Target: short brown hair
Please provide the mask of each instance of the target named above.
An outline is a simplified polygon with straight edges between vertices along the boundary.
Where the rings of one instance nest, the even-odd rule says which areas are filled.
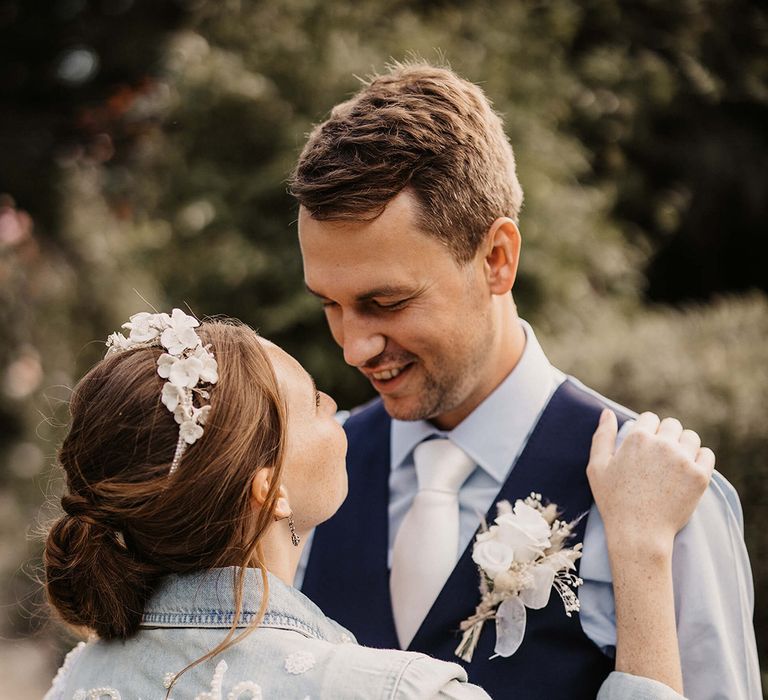
[[[503,129],[502,121],[480,88],[447,69],[420,62],[391,65],[385,74],[370,78],[353,98],[336,106],[328,119],[313,129],[290,179],[290,191],[317,220],[363,220],[378,217],[391,199],[407,187],[414,194],[421,208],[421,227],[444,242],[459,262],[471,260],[493,220],[504,215],[517,221],[524,196],[516,175],[513,151]]]
[[[234,594],[239,616],[246,567],[258,565],[267,579],[261,553],[262,537],[274,519],[285,443],[285,407],[271,363],[254,330],[232,321],[203,322],[197,330],[202,341],[213,349],[220,379],[210,390],[210,413],[203,436],[185,452],[177,471],[168,474],[178,436],[178,425],[161,401],[162,380],[157,373],[157,360],[163,350],[158,347],[135,348],[100,360],[79,382],[70,401],[71,427],[60,449],[59,462],[66,475],[66,491],[60,500],[64,513],[48,532],[44,555],[47,598],[66,622],[95,631],[103,639],[126,639],[138,631],[146,601],[164,575],[189,573],[224,566],[240,566]],[[256,471],[267,466],[275,471],[265,503],[254,518],[251,502],[251,484]],[[236,620],[228,636],[204,659],[228,646],[236,628]],[[258,622],[266,606],[266,587]]]

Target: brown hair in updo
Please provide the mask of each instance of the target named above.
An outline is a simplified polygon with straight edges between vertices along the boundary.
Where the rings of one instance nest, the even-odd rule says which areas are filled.
[[[70,404],[72,425],[58,455],[66,476],[66,492],[61,501],[65,514],[52,525],[44,552],[47,597],[66,623],[91,629],[104,639],[131,637],[138,629],[146,601],[162,576],[234,565],[241,567],[236,596],[239,615],[246,566],[260,566],[265,579],[259,543],[273,519],[278,493],[284,441],[285,413],[273,368],[255,332],[243,325],[220,321],[203,323],[197,330],[204,344],[209,344],[218,364],[219,381],[210,388],[210,413],[201,438],[187,449],[175,474],[168,475],[178,436],[178,425],[160,399],[164,380],[158,376],[156,363],[162,348],[139,348],[108,356],[89,371],[76,387]],[[265,466],[276,469],[267,500],[254,521],[250,488],[255,471]]]

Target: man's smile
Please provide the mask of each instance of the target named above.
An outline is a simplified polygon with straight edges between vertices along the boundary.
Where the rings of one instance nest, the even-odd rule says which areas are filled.
[[[404,381],[415,362],[411,361],[404,364],[384,368],[370,369],[365,369],[361,368],[361,370],[373,385],[376,390],[385,393],[389,392],[399,387]]]

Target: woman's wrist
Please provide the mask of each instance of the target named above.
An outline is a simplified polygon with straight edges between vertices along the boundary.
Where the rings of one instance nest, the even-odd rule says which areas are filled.
[[[671,562],[674,539],[673,535],[652,534],[636,530],[632,531],[624,531],[620,528],[606,528],[607,545],[611,561],[615,563],[621,562],[630,565],[634,561],[642,562],[646,565],[653,563],[664,566]]]

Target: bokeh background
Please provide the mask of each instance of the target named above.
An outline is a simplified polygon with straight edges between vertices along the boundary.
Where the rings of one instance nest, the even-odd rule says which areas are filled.
[[[527,199],[521,221],[525,249],[515,295],[523,316],[533,323],[554,363],[630,407],[677,415],[718,452],[718,466],[740,492],[757,593],[755,622],[764,665],[768,650],[768,436],[765,414],[768,390],[768,16],[759,0],[552,0],[548,1],[458,0],[0,0],[0,675],[2,696],[22,700],[41,697],[72,638],[48,618],[39,584],[40,530],[54,511],[49,503],[62,486],[54,455],[66,424],[66,402],[76,378],[103,354],[104,337],[135,311],[186,305],[197,315],[226,314],[241,318],[294,353],[346,408],[370,397],[368,383],[345,367],[326,330],[318,303],[304,292],[295,227],[296,209],[284,183],[310,126],[357,88],[357,77],[413,54],[444,62],[483,87],[506,120]]]

